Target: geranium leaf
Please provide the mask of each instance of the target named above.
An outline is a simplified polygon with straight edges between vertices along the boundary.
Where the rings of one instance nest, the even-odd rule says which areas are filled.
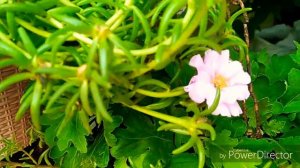
[[[45,130],[45,135],[44,133],[45,141],[49,147],[52,147],[56,145],[55,139],[57,131],[58,128],[61,121],[63,117],[64,116],[59,114],[64,114],[61,112],[59,113],[55,113],[55,116],[61,116],[56,119],[52,119],[51,116],[53,116],[53,114],[46,114],[42,115],[41,120],[42,125],[48,126],[47,127]]]
[[[115,162],[114,163],[114,168],[129,168],[129,166],[127,164],[127,158],[123,157],[121,158],[117,158]]]
[[[143,167],[150,167],[150,164],[155,165],[160,159],[165,163],[169,162],[170,155],[173,148],[172,138],[172,134],[168,132],[157,132],[157,128],[156,124],[152,122],[149,118],[141,114],[137,113],[133,111],[125,112],[124,110],[124,125],[126,128],[119,129],[115,131],[115,136],[117,137],[118,141],[116,145],[112,147],[111,152],[112,156],[118,159],[121,158],[126,158],[138,156],[145,154],[145,158],[143,160]]]
[[[83,127],[78,114],[74,117],[73,117],[63,130],[61,134],[57,136],[58,139],[57,144],[60,150],[62,151],[71,146],[70,142],[72,142],[74,145],[80,152],[85,153],[87,152],[87,144],[86,137],[87,133],[85,129]]]
[[[247,130],[245,122],[241,119],[243,118],[233,118],[221,117],[217,117],[215,121],[217,124],[215,129],[220,132],[225,129],[231,131],[232,138],[233,137],[239,137],[243,135],[246,131]]]
[[[296,113],[300,112],[300,94],[298,95],[285,105],[284,110],[283,108],[284,113]]]
[[[254,59],[256,56],[257,58],[257,62],[258,62],[264,65],[265,66],[267,66],[269,64],[270,60],[270,56],[265,52],[261,52],[256,55],[255,53]]]
[[[288,75],[288,74],[292,68],[296,66],[296,65],[293,61],[290,56],[281,56],[273,55],[271,58],[271,62],[266,67],[265,72],[269,79],[271,84],[272,84],[277,81],[282,80],[286,80]]]
[[[275,144],[274,141],[269,141],[265,139],[246,138],[242,138],[237,146],[237,148],[242,149],[248,149],[255,152],[259,150],[266,151],[270,151],[274,148]]]
[[[66,151],[66,155],[64,156],[63,161],[60,167],[63,168],[77,167],[86,166],[85,168],[91,167],[92,168],[92,163],[87,162],[89,161],[84,161],[84,154],[80,153],[75,147],[69,147]],[[84,162],[84,164],[81,163]]]
[[[300,127],[296,127],[298,128],[293,128],[285,132],[281,137],[284,138],[288,137],[299,136],[300,132]]]
[[[300,153],[299,146],[300,138],[300,134],[299,132],[298,136],[293,137],[281,138],[279,140],[279,144],[284,148],[285,152],[292,153],[291,158],[292,161],[296,161],[296,162],[300,163]]]
[[[270,102],[269,98],[264,98],[260,100],[259,101],[259,111],[261,118],[261,119],[264,124],[264,120],[265,121],[271,117],[271,110],[272,104]],[[247,109],[247,115],[249,119],[248,123],[248,127],[249,126],[253,128],[256,128],[256,117],[254,109],[254,103],[252,98],[249,98],[246,103]]]
[[[251,78],[254,79],[258,77],[259,73],[259,65],[256,61],[252,61],[251,64],[251,69],[252,73],[251,74]]]
[[[277,101],[276,101],[272,103],[271,112],[273,114],[279,114],[283,113],[283,107],[282,103],[281,103]]]
[[[299,65],[300,65],[300,48],[297,47],[298,49],[296,53],[295,54],[291,54],[291,59],[292,57],[293,61]],[[299,45],[299,44],[298,43],[298,45]]]
[[[232,162],[224,162],[223,164],[224,168],[257,168],[257,166],[261,164],[261,161],[251,161],[243,162],[236,161]]]
[[[104,135],[99,135],[94,141],[92,145],[88,147],[88,153],[86,154],[86,158],[90,159],[94,164],[95,165],[97,165],[97,167],[103,168],[108,166],[110,154],[109,153],[109,149],[108,145],[107,145],[104,137],[102,136]]]
[[[123,120],[124,119],[120,116],[113,116],[113,121],[112,123],[107,121],[104,121],[104,135],[106,142],[109,146],[114,146],[117,140],[115,136],[115,135],[112,134],[113,131],[118,127],[119,127]]]
[[[286,93],[283,97],[284,101],[287,102],[294,98],[296,96],[300,93],[300,87],[299,82],[300,84],[300,77],[299,79],[300,74],[300,70],[295,68],[291,69],[291,70],[288,75],[288,88]]]
[[[270,84],[268,78],[265,76],[260,76],[253,82],[254,90],[258,98],[259,99],[260,99],[264,98],[269,97],[270,100],[273,101],[277,99],[283,95],[286,91],[286,85],[284,81],[277,81],[272,84]]]
[[[292,125],[287,117],[279,116],[273,119],[272,119],[265,124],[264,123],[263,128],[268,135],[272,137],[276,136],[278,134],[287,131],[291,128]]]
[[[196,154],[184,153],[181,154],[172,156],[170,163],[171,164],[166,167],[175,168],[192,168],[197,167],[198,163],[198,158]]]
[[[229,151],[233,149],[238,143],[238,139],[230,137],[231,133],[229,130],[224,130],[221,132],[217,133],[216,139],[213,141],[208,141],[206,142],[207,154],[210,158],[212,162],[212,164],[216,167],[222,167],[223,160],[220,157],[220,155],[227,155]]]

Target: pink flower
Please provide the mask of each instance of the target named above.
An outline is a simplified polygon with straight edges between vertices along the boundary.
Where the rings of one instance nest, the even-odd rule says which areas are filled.
[[[241,63],[237,61],[231,61],[229,57],[229,50],[223,50],[220,54],[216,51],[212,50],[205,51],[204,61],[200,55],[196,55],[191,58],[189,64],[197,69],[197,75],[193,76],[188,86],[184,87],[185,91],[189,93],[189,97],[196,103],[201,103],[205,101],[208,106],[211,106],[215,98],[217,88],[221,88],[221,95],[219,103],[217,108],[212,114],[216,115],[229,116],[227,117],[235,116],[239,116],[242,112],[241,108],[237,102],[239,100],[244,100],[248,98],[250,94],[247,86],[251,81],[249,74],[243,71],[243,68]]]

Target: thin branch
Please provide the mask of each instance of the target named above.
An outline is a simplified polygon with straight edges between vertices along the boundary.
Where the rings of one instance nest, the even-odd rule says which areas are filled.
[[[20,150],[27,156],[29,157],[32,162],[36,165],[38,164],[36,160],[26,151],[24,149]]]
[[[248,121],[247,112],[246,101],[245,99],[242,103],[242,113],[243,111],[242,115],[243,119],[246,124],[247,129],[248,127]]]
[[[254,109],[256,120],[256,138],[260,138],[262,137],[261,124],[261,119],[259,111],[259,106],[257,98],[253,90],[253,85],[251,82],[248,86],[250,93],[251,97],[253,98],[254,104]],[[248,15],[246,12],[243,14],[244,20],[243,26],[244,28],[244,35],[246,43],[249,49],[250,44],[248,27],[249,19]],[[251,63],[249,55],[249,51],[247,51],[246,54],[247,71],[250,75],[252,74],[251,67]],[[242,0],[237,0],[239,4],[242,9],[245,8],[244,4]],[[245,107],[246,107],[245,102],[243,102],[244,106]],[[246,111],[243,112],[246,113]],[[246,114],[245,115],[246,117]]]
[[[0,167],[16,167],[14,168],[19,167],[24,167],[39,168],[57,168],[56,166],[42,165],[36,165],[24,163],[13,162],[1,161],[0,162]]]

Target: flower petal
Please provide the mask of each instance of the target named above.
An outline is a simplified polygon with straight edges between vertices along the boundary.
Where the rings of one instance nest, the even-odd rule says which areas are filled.
[[[216,92],[217,91],[215,87],[214,87],[211,89],[210,90],[208,93],[208,95],[206,99],[206,104],[209,106],[211,106],[214,100],[215,100]],[[221,94],[222,96],[222,93]]]
[[[247,85],[237,85],[228,87],[222,89],[221,96],[221,101],[223,101],[230,104],[234,103],[237,100],[244,100],[248,98],[250,94]]]
[[[203,65],[203,60],[200,54],[198,54],[194,56],[190,59],[189,65],[196,68],[204,66]]]
[[[243,68],[241,63],[237,61],[235,61],[225,64],[217,70],[217,73],[221,75],[227,79],[229,79],[238,74],[242,72],[243,72]]]
[[[202,81],[204,83],[211,84],[212,86],[211,77],[207,71],[203,70],[203,71],[198,72],[198,76],[197,74],[198,78],[197,77],[198,81]]]
[[[238,86],[234,86],[236,89],[238,87],[239,88],[238,91],[239,89],[239,94],[235,95],[237,96],[237,100],[246,100],[250,95],[250,91],[249,93],[248,86],[246,85],[238,85]]]
[[[225,65],[229,63],[229,51],[224,50],[220,53],[216,52],[218,51],[210,50],[208,50],[205,52],[204,63],[207,67],[207,69],[210,73],[210,74],[214,76],[219,69]]]
[[[209,91],[214,88],[210,84],[200,81],[199,81],[185,87],[185,90],[189,92],[189,96],[193,101],[197,103],[201,103],[205,101],[209,95],[210,94]]]
[[[237,94],[238,90],[229,88],[227,88],[229,87],[225,88],[221,90],[221,94],[220,101],[223,102],[231,104],[237,101]]]
[[[230,112],[232,116],[238,116],[243,113],[242,112],[242,111],[238,103],[236,102],[233,104],[228,104],[227,107],[228,107]]]
[[[228,49],[224,50],[222,50],[221,53],[222,57],[228,61],[225,62],[228,62],[230,57],[230,53]]]
[[[222,103],[220,103],[217,108],[212,114],[215,115],[221,114],[219,115],[224,116],[231,117],[231,114],[228,107],[227,108],[226,104]]]
[[[251,78],[249,74],[246,72],[241,72],[237,74],[230,78],[228,82],[229,84],[229,85],[244,84],[249,84],[251,82]]]
[[[214,74],[220,62],[219,61],[219,53],[213,50],[208,50],[205,52],[204,63],[207,66],[209,71]]]

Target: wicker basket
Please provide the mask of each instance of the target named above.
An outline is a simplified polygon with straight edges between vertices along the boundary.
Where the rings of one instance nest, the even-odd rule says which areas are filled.
[[[26,133],[26,131],[29,127],[30,125],[28,116],[23,118],[21,121],[17,122],[15,120],[15,116],[19,106],[21,96],[22,96],[26,84],[25,82],[21,82],[13,85],[6,90],[0,94],[0,148],[1,150],[4,146],[4,145],[1,141],[2,138],[9,139],[11,139],[16,142],[22,147],[26,147],[29,143],[29,139]],[[0,81],[13,74],[18,73],[18,69],[15,67],[8,67],[6,68],[0,69]]]

